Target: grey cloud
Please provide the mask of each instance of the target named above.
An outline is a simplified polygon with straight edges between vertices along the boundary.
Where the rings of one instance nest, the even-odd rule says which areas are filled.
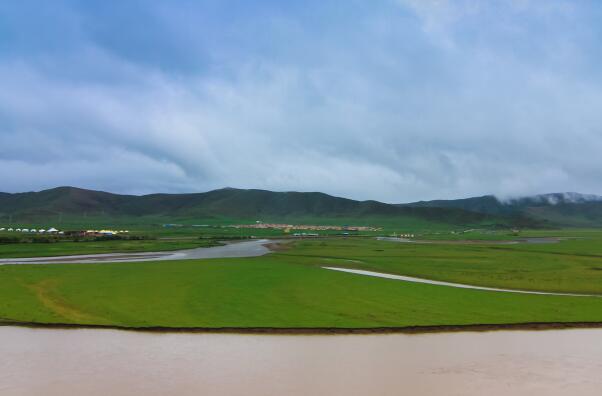
[[[155,63],[152,57],[130,57],[83,33],[76,50],[43,59],[3,54],[0,72],[0,164],[3,170],[1,191],[23,191],[67,184],[126,193],[199,191],[226,186],[288,190],[319,191],[356,198],[395,202],[489,194],[508,196],[555,191],[600,192],[602,169],[598,154],[602,148],[600,81],[595,74],[583,76],[583,66],[590,63],[589,47],[561,40],[562,32],[547,37],[549,44],[536,35],[530,45],[542,49],[540,60],[497,46],[505,26],[494,26],[497,35],[476,43],[453,25],[484,12],[478,9],[436,11],[434,18],[427,7],[419,9],[419,19],[376,10],[373,14],[354,15],[357,31],[341,36],[339,30],[299,34],[299,21],[267,24],[280,35],[270,38],[269,51],[255,49],[240,57],[223,55],[237,50],[227,46],[215,55],[214,46],[189,49],[204,59],[227,59],[227,71],[210,72],[203,65],[187,64],[186,73]],[[556,43],[566,53],[580,55],[580,60],[555,56],[549,49]],[[528,21],[515,20],[526,32],[512,30],[512,38],[529,38]],[[309,60],[286,40],[290,36],[293,42],[311,47]]]

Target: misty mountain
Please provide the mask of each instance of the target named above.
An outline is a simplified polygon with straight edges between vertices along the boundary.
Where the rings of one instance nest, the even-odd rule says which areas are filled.
[[[596,227],[602,226],[602,196],[569,192],[500,199],[492,195],[462,199],[423,201],[397,205],[403,207],[455,208],[473,212],[502,216],[522,216],[542,221],[547,221],[550,225]]]

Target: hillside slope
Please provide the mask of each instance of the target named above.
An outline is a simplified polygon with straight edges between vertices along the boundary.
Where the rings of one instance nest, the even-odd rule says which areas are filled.
[[[315,192],[276,192],[252,189],[248,190],[228,188],[201,193],[185,194],[153,194],[140,196],[115,194],[69,187],[60,187],[44,191],[12,194],[0,193],[0,216],[24,219],[37,219],[60,215],[70,216],[157,217],[168,219],[224,219],[276,221],[314,221],[338,219],[342,221],[377,220],[388,223],[467,226],[482,225],[495,226],[538,225],[523,216],[510,216],[468,211],[460,208],[419,207],[390,205],[376,201],[358,201]]]
[[[602,227],[602,196],[568,192],[566,193],[553,193],[501,200],[492,195],[464,199],[424,201],[397,205],[401,207],[455,208],[475,212],[499,216],[523,216],[547,222],[552,225],[583,227]]]

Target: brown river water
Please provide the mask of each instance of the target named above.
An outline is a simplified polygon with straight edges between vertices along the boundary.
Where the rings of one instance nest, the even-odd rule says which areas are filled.
[[[415,335],[332,335],[318,336],[152,333],[89,329],[73,330],[0,327],[0,395],[94,396],[155,395],[426,395],[466,396],[471,395],[562,395],[597,396],[602,393],[602,329],[446,333]]]

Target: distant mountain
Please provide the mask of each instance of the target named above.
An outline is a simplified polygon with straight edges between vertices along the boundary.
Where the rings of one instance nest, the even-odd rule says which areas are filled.
[[[368,222],[404,225],[437,226],[443,225],[464,226],[537,226],[541,224],[521,215],[473,211],[460,207],[432,207],[428,205],[406,206],[391,205],[376,201],[359,201],[336,197],[317,192],[275,192],[262,190],[226,188],[203,193],[181,194],[153,194],[140,196],[115,194],[70,187],[60,187],[38,192],[8,194],[0,192],[0,216],[7,218],[17,218],[22,221],[62,216],[69,218],[86,216],[101,217],[124,217],[176,219],[185,220],[218,219],[241,221],[307,221],[316,222],[336,219],[356,223]]]
[[[569,226],[598,227],[602,226],[602,196],[569,192],[564,193],[554,193],[515,198],[499,199],[492,195],[464,199],[424,201],[397,205],[403,207],[455,208],[480,213],[501,216],[509,216],[518,215],[548,222],[550,225]]]

